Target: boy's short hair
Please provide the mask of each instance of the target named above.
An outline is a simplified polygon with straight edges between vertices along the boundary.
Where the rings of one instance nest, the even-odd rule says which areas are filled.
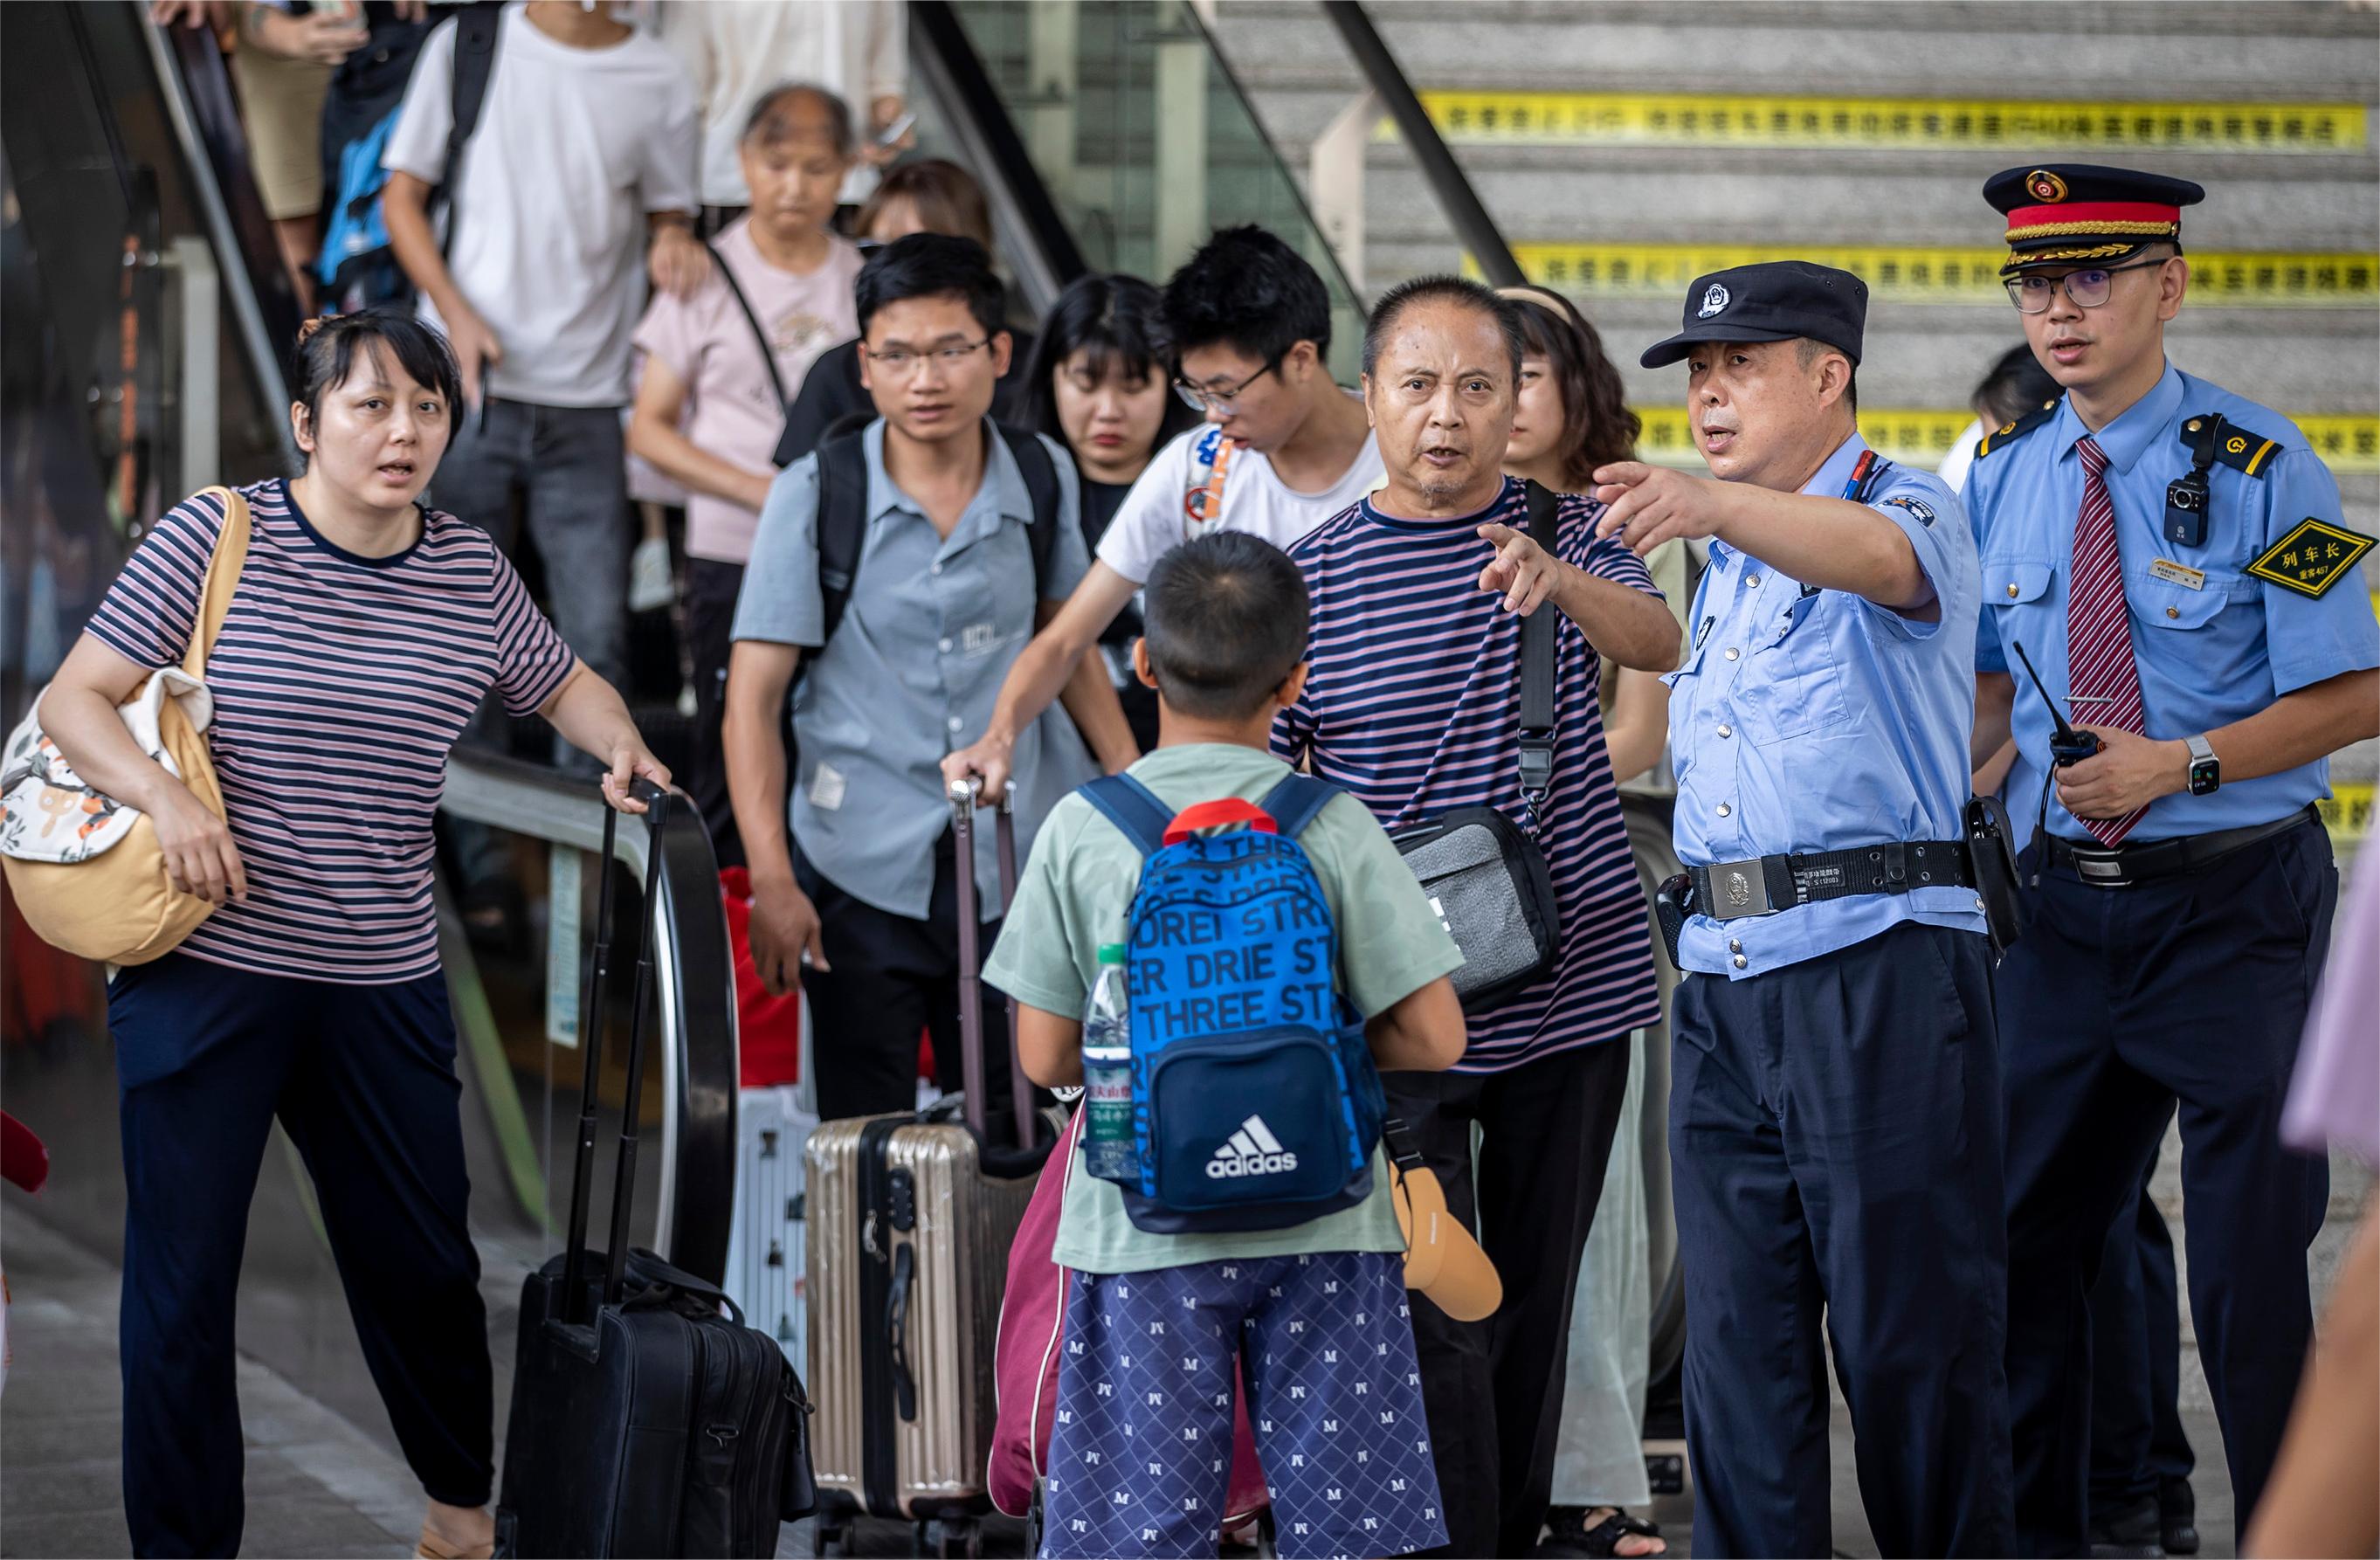
[[[971,238],[922,231],[906,236],[870,252],[855,284],[856,312],[861,335],[865,336],[874,314],[892,304],[918,297],[955,297],[964,301],[978,325],[989,334],[1004,331],[1005,294],[984,247]]]
[[[1176,546],[1160,558],[1145,584],[1144,627],[1148,663],[1163,703],[1182,713],[1204,719],[1242,721],[1260,710],[1305,656],[1310,605],[1303,576],[1286,554],[1257,535],[1220,530]]]
[[[1268,362],[1285,355],[1299,340],[1312,341],[1318,354],[1327,354],[1331,332],[1330,296],[1322,278],[1311,264],[1279,237],[1253,225],[1218,230],[1169,280],[1163,293],[1163,320],[1176,365],[1183,351],[1222,343]]]

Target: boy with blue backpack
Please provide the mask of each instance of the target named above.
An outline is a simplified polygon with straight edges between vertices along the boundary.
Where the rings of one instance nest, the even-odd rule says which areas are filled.
[[[1073,1271],[1045,1489],[1045,1556],[1214,1554],[1232,1458],[1234,1369],[1243,1382],[1283,1556],[1398,1554],[1446,1542],[1407,1310],[1401,1233],[1383,1153],[1380,1069],[1442,1070],[1462,1057],[1464,1022],[1449,977],[1462,957],[1402,858],[1366,807],[1269,754],[1270,722],[1302,687],[1308,602],[1299,571],[1279,549],[1247,533],[1217,532],[1172,550],[1150,572],[1135,671],[1160,697],[1160,745],[1126,772],[1083,786],[1050,811],[984,976],[1019,1002],[1017,1042],[1026,1075],[1052,1088],[1083,1081],[1083,1014],[1105,949],[1124,949],[1132,1132],[1113,1181],[1070,1159],[1053,1261]]]

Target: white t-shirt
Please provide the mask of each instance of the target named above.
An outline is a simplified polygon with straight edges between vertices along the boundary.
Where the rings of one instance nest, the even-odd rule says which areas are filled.
[[[1988,431],[1984,422],[1978,418],[1959,437],[1958,441],[1937,468],[1937,475],[1955,493],[1961,493],[1980,443]]]
[[[495,333],[505,355],[490,375],[489,393],[500,398],[560,407],[614,406],[629,400],[631,337],[643,302],[647,213],[695,208],[696,111],[685,72],[666,47],[643,33],[594,50],[565,45],[540,31],[516,6],[503,13],[495,61],[479,126],[465,150],[452,208],[459,227],[447,262],[457,287]],[[382,165],[435,184],[443,176],[450,124],[455,25],[449,21],[424,43]],[[420,316],[443,326],[425,296]]]
[[[1194,519],[1191,507],[1207,487],[1222,440],[1218,425],[1202,423],[1160,450],[1129,491],[1098,545],[1097,559],[1136,585],[1146,581],[1159,558],[1172,548],[1212,528],[1253,533],[1284,549],[1379,487],[1385,475],[1375,435],[1368,433],[1354,462],[1329,488],[1318,493],[1300,493],[1284,484],[1264,454],[1244,447],[1233,448],[1225,469],[1220,517],[1211,522]]]
[[[661,34],[690,74],[701,109],[700,190],[706,205],[735,207],[749,203],[740,161],[740,143],[747,119],[760,97],[782,83],[796,82],[822,87],[843,98],[851,112],[855,136],[867,137],[869,110],[876,98],[906,96],[905,6],[894,0],[674,0],[660,12]],[[864,200],[876,182],[874,169],[857,165],[841,192],[847,203]]]

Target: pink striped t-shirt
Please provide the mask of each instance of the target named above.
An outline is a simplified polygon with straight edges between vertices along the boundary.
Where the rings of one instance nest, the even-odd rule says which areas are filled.
[[[248,876],[249,900],[222,905],[181,947],[194,957],[252,971],[350,984],[398,983],[437,970],[431,830],[449,750],[492,687],[515,714],[534,712],[560,688],[577,663],[485,530],[431,510],[415,545],[382,559],[350,555],[319,535],[277,479],[242,489],[251,509],[251,542],[237,591],[204,672],[216,704],[211,742],[230,825]],[[151,668],[180,663],[195,622],[204,572],[224,518],[220,504],[201,494],[171,509],[140,542],[86,628],[126,658]]]

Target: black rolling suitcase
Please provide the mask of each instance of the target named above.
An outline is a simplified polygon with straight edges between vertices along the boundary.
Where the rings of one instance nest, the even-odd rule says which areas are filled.
[[[515,1556],[764,1556],[775,1554],[779,1522],[807,1516],[814,1505],[808,1452],[808,1401],[792,1366],[771,1336],[749,1327],[720,1288],[638,1249],[619,1261],[627,1237],[637,1146],[636,1103],[642,1081],[641,1019],[651,980],[652,915],[641,915],[624,1115],[607,1254],[586,1249],[613,903],[612,865],[617,814],[607,808],[594,957],[586,994],[584,1078],[567,1249],[524,1283],[505,1463],[496,1520],[498,1554]],[[655,840],[647,869],[645,906],[655,903],[661,823],[673,798],[639,782]]]

